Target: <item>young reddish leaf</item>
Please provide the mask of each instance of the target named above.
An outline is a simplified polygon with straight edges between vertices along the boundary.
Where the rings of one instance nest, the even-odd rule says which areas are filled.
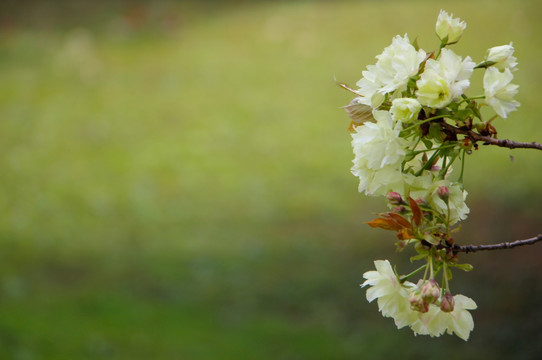
[[[403,228],[412,229],[412,226],[410,222],[405,218],[399,214],[391,212],[387,214],[387,215],[392,218]]]
[[[381,228],[387,230],[400,230],[401,226],[394,221],[393,219],[380,217],[373,220],[374,221],[367,222],[368,225],[374,228]]]
[[[414,236],[410,230],[406,228],[403,228],[397,232],[397,238],[400,240],[406,240],[414,238]]]
[[[409,198],[410,205],[413,215],[413,220],[415,225],[418,226],[419,226],[421,219],[422,214],[420,209],[418,205],[415,200],[410,197]]]

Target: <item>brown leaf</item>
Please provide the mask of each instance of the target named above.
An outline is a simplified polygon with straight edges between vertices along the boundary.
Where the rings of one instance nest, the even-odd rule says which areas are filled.
[[[352,120],[347,130],[351,132],[355,132],[356,130],[356,125]]]
[[[397,238],[400,240],[406,240],[414,238],[414,236],[410,230],[406,228],[403,228],[397,232]]]
[[[359,125],[369,121],[376,122],[372,114],[372,107],[359,103],[356,98],[352,100],[349,104],[343,107],[354,124]]]
[[[348,86],[347,84],[343,83],[340,82],[335,79],[336,84],[342,88],[359,96],[364,96],[357,91]]]
[[[389,213],[387,213],[387,215],[395,220],[402,228],[411,229],[412,229],[412,224],[405,218],[399,214],[391,212]]]
[[[374,228],[381,228],[387,230],[400,230],[402,227],[396,222],[393,219],[389,218],[384,218],[380,217],[373,220],[374,221],[367,222],[368,225]]]
[[[419,226],[421,219],[422,213],[416,201],[409,196],[409,201],[411,209],[413,214],[413,218],[412,219],[415,225],[418,226]]]

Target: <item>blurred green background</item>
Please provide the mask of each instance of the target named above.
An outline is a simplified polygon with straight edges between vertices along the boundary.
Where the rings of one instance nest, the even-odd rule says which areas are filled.
[[[386,206],[381,198],[367,198],[357,192],[357,180],[349,173],[352,157],[347,116],[341,108],[352,97],[334,84],[333,77],[353,85],[395,34],[407,33],[429,51],[438,45],[432,30],[441,7],[469,23],[465,35],[453,50],[478,62],[489,47],[514,42],[520,70],[515,73],[521,107],[507,119],[494,122],[501,136],[522,141],[542,141],[540,92],[542,47],[541,1],[424,1],[141,2],[119,1],[1,2],[0,15],[0,359],[443,359],[533,359],[542,354],[542,244],[503,252],[468,254],[461,257],[476,267],[470,274],[456,274],[451,289],[474,298],[480,307],[474,312],[475,328],[468,343],[450,335],[433,339],[395,328],[391,319],[383,319],[359,287],[364,272],[373,268],[373,259],[389,258],[405,274],[414,267],[394,252],[393,235],[364,225]],[[536,151],[480,147],[468,160],[466,178],[471,214],[456,239],[460,243],[491,243],[531,237],[541,232],[542,158]],[[481,92],[481,75],[475,75],[470,95]]]

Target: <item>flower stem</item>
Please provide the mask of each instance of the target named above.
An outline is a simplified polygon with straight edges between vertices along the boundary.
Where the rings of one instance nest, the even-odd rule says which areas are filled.
[[[401,131],[402,133],[405,132],[405,133],[425,123],[429,122],[433,120],[444,118],[448,116],[449,115],[440,115],[425,119],[424,120],[409,127]]]
[[[444,166],[443,164],[443,168],[441,171],[441,178],[444,179],[450,167],[453,163],[457,157],[459,153],[458,152],[454,154],[454,155],[449,161],[447,164],[446,162]],[[453,145],[449,147],[455,147],[456,144],[453,144]],[[447,158],[448,157],[445,157],[445,161]]]
[[[444,262],[443,268],[442,283],[441,296],[443,296],[447,290],[448,292],[449,290],[449,289],[447,277],[447,269],[445,264]]]
[[[448,40],[448,36],[446,36],[444,40],[442,38],[440,43],[439,48],[435,57],[435,59],[438,59],[440,55],[441,51],[446,45],[450,44],[452,43],[448,43],[447,38]]]
[[[427,264],[424,264],[419,268],[406,275],[400,277],[400,282],[402,283],[407,280],[411,277],[413,276],[425,268],[427,268]]]
[[[420,176],[423,172],[425,170],[431,166],[436,158],[437,158],[440,152],[440,149],[437,149],[429,159],[415,175],[416,176]]]
[[[450,232],[449,228],[450,222],[450,213],[449,198],[447,202],[446,200],[447,210],[446,227],[446,236],[450,237]]]
[[[477,96],[469,97],[465,98],[456,104],[460,105],[464,102],[470,101],[471,100],[484,99],[485,97],[485,95],[479,95]]]
[[[461,170],[460,175],[458,179],[458,182],[462,184],[463,184],[463,177],[464,171],[465,159],[466,151],[465,149],[463,150],[462,159]]]
[[[425,270],[423,278],[423,281],[424,283],[427,278],[427,275],[429,268],[426,263],[425,268]]]
[[[447,264],[444,260],[443,265],[443,273],[444,281],[446,288],[447,291],[450,292],[450,288],[448,279],[448,275],[447,273],[448,271]]]
[[[435,148],[419,150],[413,151],[414,156],[415,156],[421,153],[432,151],[438,151],[443,149],[452,148],[456,146],[456,144],[449,144],[447,145],[443,145],[435,149]]]

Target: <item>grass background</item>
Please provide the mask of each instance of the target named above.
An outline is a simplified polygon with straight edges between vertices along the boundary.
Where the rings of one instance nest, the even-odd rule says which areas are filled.
[[[476,299],[475,328],[468,343],[450,336],[433,339],[395,328],[391,319],[383,319],[358,287],[363,273],[372,268],[373,259],[390,258],[404,274],[413,267],[394,251],[393,236],[363,224],[384,207],[382,200],[358,195],[356,179],[349,173],[352,158],[347,117],[340,108],[352,98],[334,84],[333,77],[353,85],[395,34],[408,34],[428,50],[438,46],[432,28],[441,7],[467,21],[466,34],[453,50],[478,62],[489,47],[514,42],[520,70],[515,73],[521,107],[507,119],[494,123],[502,137],[525,141],[541,141],[540,116],[541,1],[519,1],[453,1],[146,2],[4,2],[0,7],[0,350],[1,359],[363,359],[458,358],[532,359],[541,353],[542,248],[537,246],[496,253],[462,255],[476,269],[470,274],[457,274],[452,289]],[[471,213],[456,241],[463,243],[490,243],[530,237],[540,232],[542,162],[537,151],[482,147],[468,159],[466,179]],[[481,91],[481,75],[476,74],[470,92],[473,96]]]

